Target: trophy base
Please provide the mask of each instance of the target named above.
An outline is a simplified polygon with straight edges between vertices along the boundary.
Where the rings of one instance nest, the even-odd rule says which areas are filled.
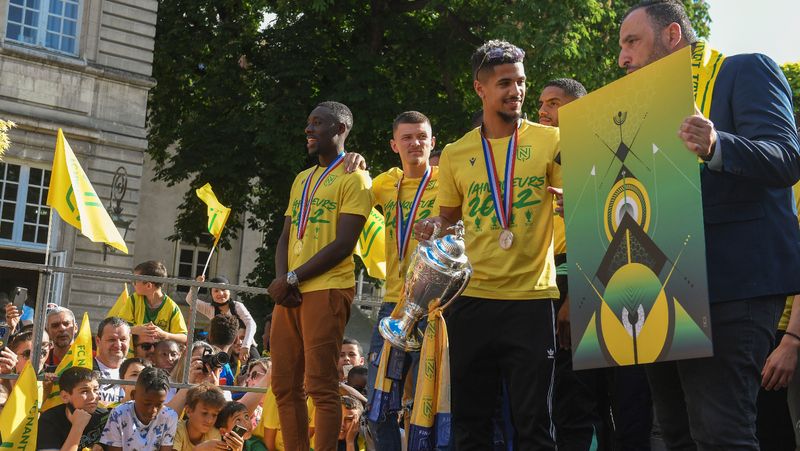
[[[421,347],[421,339],[417,335],[416,327],[412,327],[412,332],[408,335],[403,327],[405,322],[387,317],[381,320],[378,328],[381,335],[386,340],[394,347],[406,351],[418,351]]]

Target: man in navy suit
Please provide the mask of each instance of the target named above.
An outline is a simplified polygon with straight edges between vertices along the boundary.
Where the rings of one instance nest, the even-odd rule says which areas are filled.
[[[800,179],[800,147],[792,113],[790,88],[779,67],[763,54],[729,56],[723,60],[714,85],[709,117],[704,117],[700,112],[685,119],[677,132],[688,149],[704,161],[701,172],[711,323],[714,357],[654,364],[647,367],[657,418],[669,449],[759,450],[755,434],[756,400],[763,366],[787,295],[800,292],[800,232],[793,212],[791,186]],[[668,54],[698,42],[680,1],[650,0],[633,7],[627,13],[621,25],[619,65],[630,73]]]

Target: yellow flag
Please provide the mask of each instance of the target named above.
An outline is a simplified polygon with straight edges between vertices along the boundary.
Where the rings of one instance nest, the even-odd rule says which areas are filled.
[[[17,450],[36,450],[36,446],[38,431],[38,417],[39,413],[38,404],[39,391],[35,372],[29,361],[18,379],[0,415],[0,434],[2,438],[1,448],[7,448]]]
[[[207,204],[208,226],[208,232],[212,234],[215,238],[214,246],[218,242],[231,210],[220,203],[213,192],[210,184],[208,183],[196,190],[197,197]]]
[[[362,260],[370,277],[386,280],[385,230],[385,223],[384,216],[374,208],[373,208],[359,237],[355,252]]]
[[[128,250],[124,240],[102,204],[87,176],[81,167],[69,144],[65,139],[62,130],[58,129],[57,140],[47,201],[47,205],[55,209],[63,220],[81,231],[82,234],[94,242],[103,242],[127,254]]]
[[[109,311],[105,317],[120,317],[122,311],[130,301],[127,283],[124,283],[124,288],[122,292],[118,297],[115,303]]]
[[[92,337],[88,313],[85,312],[79,331],[69,350],[56,368],[55,375],[60,376],[67,369],[73,367],[81,367],[89,369],[93,369],[92,346]],[[60,388],[58,384],[54,383],[50,394],[42,406],[41,411],[44,411],[63,403],[60,397]]]

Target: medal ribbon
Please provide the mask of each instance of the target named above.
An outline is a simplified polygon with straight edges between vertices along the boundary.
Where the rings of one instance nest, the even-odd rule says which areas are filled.
[[[502,192],[498,177],[496,165],[491,145],[481,129],[481,138],[483,151],[489,182],[489,186],[493,201],[496,216],[502,228],[506,230],[510,227],[513,197],[513,180],[517,150],[518,130],[518,126],[509,140],[506,159],[504,184]]]
[[[298,223],[297,235],[297,239],[301,241],[304,236],[308,220],[311,207],[311,203],[317,190],[324,179],[343,162],[344,153],[340,153],[337,157],[325,170],[315,184],[309,194],[309,189],[311,181],[319,165],[316,166],[305,182],[302,193],[300,209],[300,215]]]
[[[399,260],[402,261],[407,251],[410,240],[412,230],[420,203],[432,175],[431,167],[428,167],[421,180],[409,210],[408,215],[404,220],[403,210],[400,197],[404,175],[401,178],[398,187],[396,205],[396,236]]]

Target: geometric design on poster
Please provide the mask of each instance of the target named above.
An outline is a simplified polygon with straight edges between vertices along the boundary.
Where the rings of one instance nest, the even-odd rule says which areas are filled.
[[[596,324],[597,320],[595,314],[593,314],[581,336],[580,340],[575,347],[573,358],[593,363],[593,367],[600,367],[605,366],[605,361],[597,332],[597,328]]]
[[[711,341],[692,317],[686,311],[676,298],[673,298],[674,314],[674,335],[682,337],[680,341],[673,341],[666,359],[684,358],[689,355],[703,356],[697,352],[704,347],[711,347]]]
[[[606,236],[611,242],[624,216],[628,215],[647,233],[650,225],[651,213],[650,200],[645,186],[637,179],[629,176],[627,168],[623,168],[620,179],[610,188],[605,204],[605,210],[603,216]]]
[[[569,211],[566,223],[566,239],[569,247],[570,313],[573,342],[573,369],[581,369],[636,364],[713,355],[710,334],[703,216],[697,158],[687,150],[674,131],[693,110],[692,73],[688,47],[654,62],[561,108],[559,112],[565,211]]]
[[[651,269],[655,274],[660,274],[667,261],[666,255],[660,250],[656,244],[642,229],[631,216],[626,214],[622,218],[618,228],[612,238],[595,275],[605,287],[613,274],[622,266],[629,263],[640,263]]]

